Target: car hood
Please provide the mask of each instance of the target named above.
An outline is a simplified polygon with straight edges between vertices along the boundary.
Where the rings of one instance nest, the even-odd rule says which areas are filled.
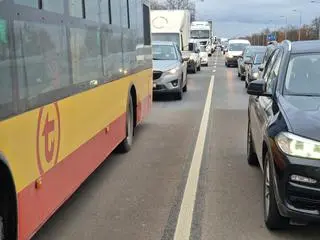
[[[178,66],[179,62],[176,60],[153,60],[153,69],[157,71],[162,71],[162,72],[170,70]]]
[[[242,51],[229,51],[229,54],[234,56],[238,56],[242,55]]]
[[[298,135],[313,139],[320,141],[320,97],[298,96],[282,96],[278,99],[284,111],[292,131],[294,133]]]

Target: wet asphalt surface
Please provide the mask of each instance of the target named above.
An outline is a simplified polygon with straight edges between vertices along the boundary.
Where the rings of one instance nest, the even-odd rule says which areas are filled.
[[[165,96],[155,96],[151,115],[137,128],[133,150],[125,155],[113,154],[96,170],[80,188],[42,228],[32,240],[68,239],[73,240],[91,239],[132,240],[156,239],[165,240],[173,239],[182,200],[202,116],[211,77],[215,76],[210,116],[199,178],[190,239],[198,240],[243,240],[286,239],[299,240],[320,239],[320,225],[304,227],[291,227],[285,230],[271,233],[265,227],[263,221],[262,174],[259,168],[247,166],[246,160],[247,96],[243,82],[237,76],[237,68],[225,68],[223,56],[217,53],[210,59],[209,67],[202,67],[200,72],[188,75],[188,91],[180,102]]]

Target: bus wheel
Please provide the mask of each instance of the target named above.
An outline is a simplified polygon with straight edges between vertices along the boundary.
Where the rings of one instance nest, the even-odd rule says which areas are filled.
[[[17,235],[17,229],[16,212],[14,211],[15,201],[15,196],[12,191],[12,187],[9,183],[8,176],[8,172],[4,168],[4,164],[0,164],[0,173],[1,175],[0,180],[3,185],[1,186],[0,191],[0,240],[12,239],[16,239]]]
[[[133,140],[134,125],[133,108],[133,103],[132,96],[129,96],[128,104],[127,108],[126,117],[126,137],[120,144],[118,148],[121,153],[126,153],[130,151],[132,146]]]

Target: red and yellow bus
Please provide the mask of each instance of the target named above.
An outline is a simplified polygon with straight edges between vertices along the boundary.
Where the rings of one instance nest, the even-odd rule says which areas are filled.
[[[46,221],[72,194],[80,185],[106,158],[116,148],[124,152],[130,151],[135,128],[150,111],[152,102],[152,56],[148,0],[0,0],[0,187],[0,239],[30,239],[34,234]]]

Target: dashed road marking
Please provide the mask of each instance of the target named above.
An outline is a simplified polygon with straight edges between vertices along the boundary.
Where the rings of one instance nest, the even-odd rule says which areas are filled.
[[[193,214],[194,208],[199,177],[204,148],[207,131],[208,126],[213,93],[214,79],[214,74],[211,78],[204,109],[199,131],[191,164],[186,185],[185,188],[180,210],[179,214],[176,228],[174,236],[174,240],[189,240],[192,224]]]

